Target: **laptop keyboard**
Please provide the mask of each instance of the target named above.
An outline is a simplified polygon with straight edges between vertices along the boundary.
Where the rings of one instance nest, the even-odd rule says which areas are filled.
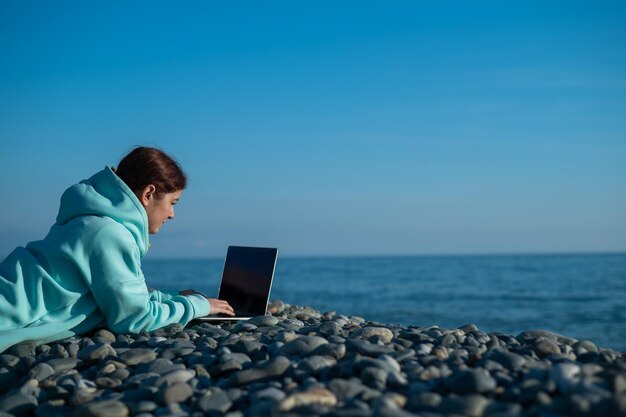
[[[255,315],[248,312],[240,310],[234,310],[235,314],[234,318],[235,317],[251,317]],[[225,317],[223,318],[234,317],[223,313],[217,313],[219,314],[209,315],[212,317]]]

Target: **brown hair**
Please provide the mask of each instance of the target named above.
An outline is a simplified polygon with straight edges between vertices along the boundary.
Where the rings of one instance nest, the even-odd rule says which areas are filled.
[[[151,184],[155,186],[157,196],[161,193],[169,193],[184,189],[186,187],[187,179],[185,174],[177,162],[169,155],[157,148],[147,147],[138,147],[134,149],[121,160],[115,172],[135,194],[139,193],[147,186]]]

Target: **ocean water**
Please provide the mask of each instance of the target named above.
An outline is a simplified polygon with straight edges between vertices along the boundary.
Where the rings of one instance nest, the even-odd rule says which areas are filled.
[[[579,339],[588,339],[600,346],[626,352],[626,254],[568,255],[424,256],[279,258],[275,275],[271,300],[280,299],[290,304],[311,306],[322,311],[335,311],[342,314],[360,316],[372,321],[423,326],[436,324],[442,327],[453,328],[472,322],[482,330],[516,335],[522,331],[532,329],[546,329]],[[158,289],[179,289],[194,288],[216,297],[224,259],[182,260],[145,260],[143,269],[148,285]]]

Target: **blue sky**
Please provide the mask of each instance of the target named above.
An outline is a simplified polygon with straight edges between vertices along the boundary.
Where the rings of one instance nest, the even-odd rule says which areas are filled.
[[[347,255],[626,251],[626,5],[622,2],[263,2],[136,2],[1,2],[0,11],[0,185],[4,198],[0,227],[0,258],[18,245],[43,237],[55,219],[62,190],[108,165],[113,165],[136,144],[157,146],[177,157],[191,180],[177,209],[177,218],[154,237],[149,257],[220,257],[228,244],[277,245],[284,255]]]

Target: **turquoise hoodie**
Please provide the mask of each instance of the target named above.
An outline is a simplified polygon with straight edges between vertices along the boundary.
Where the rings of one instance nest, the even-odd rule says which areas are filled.
[[[69,188],[63,194],[56,222],[43,240],[31,242],[24,247],[17,247],[0,265],[0,352],[19,342],[30,340],[45,343],[88,332],[100,326],[105,326],[117,333],[134,333],[153,330],[174,323],[186,324],[193,319],[210,313],[209,301],[201,295],[175,296],[157,291],[148,292],[140,263],[149,246],[147,214],[129,187],[108,167],[91,177]]]

